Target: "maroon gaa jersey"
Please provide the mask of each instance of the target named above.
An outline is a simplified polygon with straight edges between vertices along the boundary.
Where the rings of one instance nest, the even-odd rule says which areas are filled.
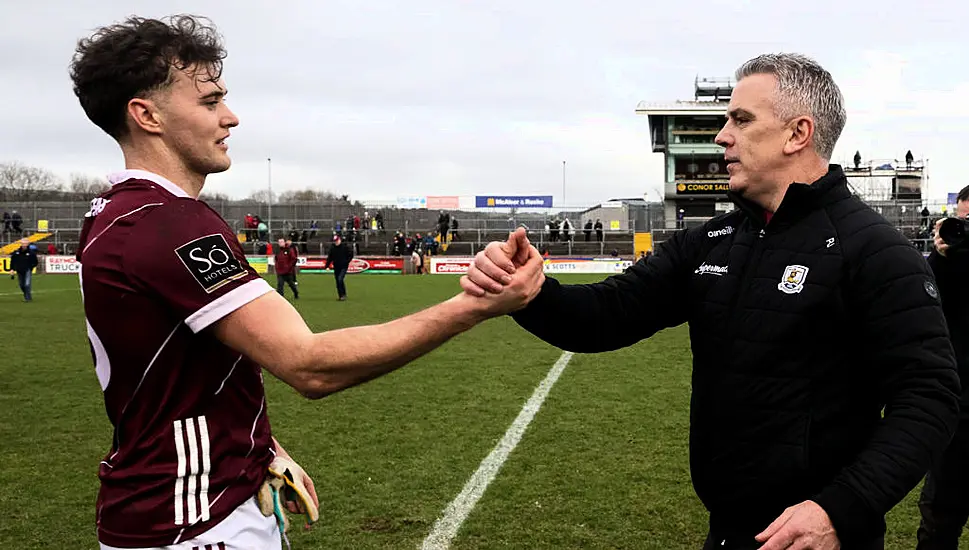
[[[221,343],[206,328],[238,308],[273,289],[249,266],[235,235],[222,218],[205,203],[192,198],[168,180],[146,171],[128,170],[111,176],[112,188],[91,202],[91,210],[86,214],[77,255],[88,337],[108,416],[114,428],[113,446],[99,467],[100,488],[97,505],[98,540],[113,547],[150,547],[172,545],[207,531],[255,494],[274,455],[266,409],[261,367]]]

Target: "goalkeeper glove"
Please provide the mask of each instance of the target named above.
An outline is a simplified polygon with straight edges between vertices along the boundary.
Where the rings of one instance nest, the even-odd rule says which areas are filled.
[[[319,518],[318,508],[314,503],[303,481],[305,474],[304,470],[296,463],[288,458],[277,456],[270,465],[268,469],[268,474],[257,494],[257,499],[261,512],[266,516],[275,516],[283,533],[288,532],[289,522],[284,512],[284,503],[291,501],[297,502],[302,508],[309,524],[315,523]]]

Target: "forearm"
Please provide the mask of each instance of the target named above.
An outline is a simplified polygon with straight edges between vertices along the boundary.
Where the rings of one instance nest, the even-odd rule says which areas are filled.
[[[299,360],[298,370],[306,380],[309,391],[304,393],[311,397],[323,397],[370,380],[390,372],[420,357],[487,318],[480,304],[472,297],[462,294],[442,303],[406,317],[378,325],[351,327],[313,334],[305,340]]]
[[[442,303],[405,317],[378,325],[339,329],[316,334],[312,332],[295,308],[276,292],[268,292],[218,321],[213,328],[215,336],[226,345],[244,355],[307,397],[320,398],[385,374],[428,352],[458,334],[491,316],[484,301],[462,294]]]
[[[562,285],[552,278],[547,278],[541,292],[527,308],[513,315],[514,319],[525,329],[541,339],[563,350],[581,353],[595,353],[615,350],[631,345],[663,328],[677,325],[684,321],[682,305],[675,302],[675,297],[682,294],[673,288],[666,288],[667,282],[660,277],[655,277],[652,268],[636,266],[626,273],[612,277],[600,283],[580,285]]]

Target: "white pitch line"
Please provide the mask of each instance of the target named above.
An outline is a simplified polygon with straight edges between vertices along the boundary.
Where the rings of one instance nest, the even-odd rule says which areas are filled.
[[[445,509],[442,516],[437,520],[431,532],[423,542],[420,550],[447,550],[459,529],[511,453],[520,441],[526,429],[540,408],[555,383],[573,356],[572,352],[564,352],[550,370],[546,377],[535,390],[501,440],[491,452],[481,463],[478,469],[468,481],[461,492]]]

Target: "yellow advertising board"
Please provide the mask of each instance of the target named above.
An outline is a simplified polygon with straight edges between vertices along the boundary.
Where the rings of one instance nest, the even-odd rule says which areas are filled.
[[[269,258],[265,256],[246,256],[247,261],[252,268],[259,274],[264,274],[268,273],[269,262]]]
[[[0,256],[0,272],[6,274],[10,272],[10,265],[11,265],[9,256]],[[37,273],[37,268],[35,267],[32,271],[33,275]]]
[[[638,258],[642,252],[651,252],[653,249],[653,241],[651,232],[637,232],[634,236],[634,243],[635,257]]]

